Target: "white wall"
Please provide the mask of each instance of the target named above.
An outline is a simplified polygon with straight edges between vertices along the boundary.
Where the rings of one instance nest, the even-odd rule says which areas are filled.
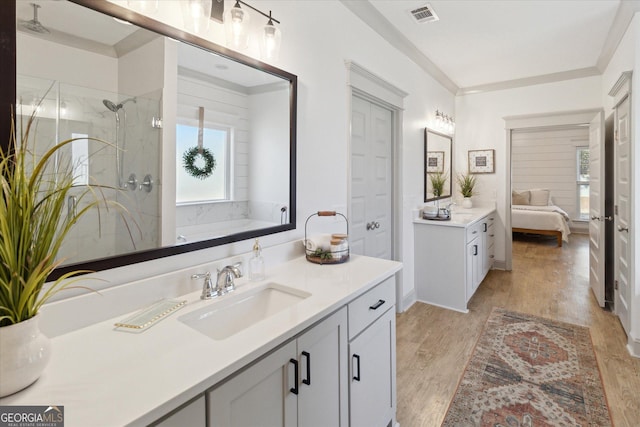
[[[640,13],[636,13],[630,25],[603,75],[603,82],[601,95],[605,106],[605,116],[610,115],[613,104],[613,98],[607,95],[623,71],[633,71],[632,82],[631,114],[633,119],[631,123],[632,131],[631,155],[634,163],[631,168],[632,193],[631,202],[632,219],[630,229],[630,238],[632,247],[631,260],[631,265],[635,267],[630,281],[633,285],[630,312],[631,320],[630,324],[629,343],[631,351],[640,358],[640,275],[637,270],[640,265],[640,207],[637,202],[640,198],[640,156],[640,135],[638,131],[640,106]]]
[[[273,15],[282,22],[281,26],[283,42],[279,61],[273,64],[298,76],[297,167],[297,230],[263,237],[261,241],[265,247],[301,239],[304,232],[304,223],[307,216],[320,209],[335,209],[346,213],[349,125],[347,74],[344,60],[352,60],[408,93],[404,103],[402,138],[400,150],[401,204],[395,214],[402,222],[402,233],[394,238],[401,240],[401,251],[394,256],[404,262],[404,268],[401,294],[411,299],[413,288],[413,235],[412,210],[422,204],[423,192],[423,128],[435,125],[435,108],[453,114],[454,96],[405,56],[400,53],[337,1],[260,1],[260,9],[273,10]],[[101,272],[94,276],[107,278],[110,286],[201,262],[250,251],[252,242],[245,241],[167,259]],[[158,13],[153,17],[177,27],[182,27],[182,16],[177,2],[161,1]],[[210,29],[203,37],[222,45],[224,32],[221,25],[213,23]],[[245,54],[258,57],[258,46],[253,44]],[[112,1],[125,7],[126,1]],[[231,2],[226,2],[225,7],[232,7]]]
[[[504,264],[506,234],[505,230],[506,206],[506,188],[510,178],[506,174],[506,168],[510,160],[506,158],[506,137],[504,117],[521,115],[601,108],[602,92],[601,77],[595,76],[585,78],[505,90],[459,96],[456,100],[456,109],[455,170],[464,171],[467,167],[467,151],[479,149],[495,149],[495,173],[478,175],[478,191],[474,199],[484,203],[496,203],[499,220],[496,224],[495,256],[497,264]]]

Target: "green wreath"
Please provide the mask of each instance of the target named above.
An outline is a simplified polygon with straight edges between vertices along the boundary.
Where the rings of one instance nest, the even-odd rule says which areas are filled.
[[[216,161],[212,153],[206,148],[193,147],[185,152],[183,156],[183,165],[186,171],[192,176],[199,179],[204,179],[210,176],[213,172],[216,166]],[[205,163],[203,168],[198,167],[195,163],[198,157],[202,157]]]

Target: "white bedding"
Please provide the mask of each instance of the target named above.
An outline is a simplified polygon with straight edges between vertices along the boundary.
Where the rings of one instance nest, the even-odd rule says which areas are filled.
[[[557,206],[541,206],[519,205],[512,205],[512,228],[519,228],[535,230],[554,230],[562,232],[562,239],[567,242],[570,233],[569,224],[569,217],[567,213]]]

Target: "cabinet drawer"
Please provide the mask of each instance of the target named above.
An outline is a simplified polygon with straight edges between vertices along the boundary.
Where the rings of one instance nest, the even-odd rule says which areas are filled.
[[[349,341],[358,334],[395,304],[395,277],[392,276],[364,294],[348,304],[348,321]]]
[[[484,228],[484,222],[478,222],[468,227],[466,231],[466,241],[467,243],[471,241],[477,237],[481,235],[481,233]]]

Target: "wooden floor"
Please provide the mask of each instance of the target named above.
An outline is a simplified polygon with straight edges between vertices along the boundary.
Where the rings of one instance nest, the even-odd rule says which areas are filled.
[[[559,249],[554,238],[518,237],[513,243],[513,272],[491,270],[469,303],[470,313],[464,314],[421,303],[417,303],[397,317],[397,417],[401,427],[438,426],[442,423],[451,399],[489,314],[494,306],[589,327],[602,376],[614,426],[640,426],[640,360],[630,356],[626,348],[626,337],[616,316],[599,308],[589,287],[588,274],[588,236],[573,234],[569,242]]]

